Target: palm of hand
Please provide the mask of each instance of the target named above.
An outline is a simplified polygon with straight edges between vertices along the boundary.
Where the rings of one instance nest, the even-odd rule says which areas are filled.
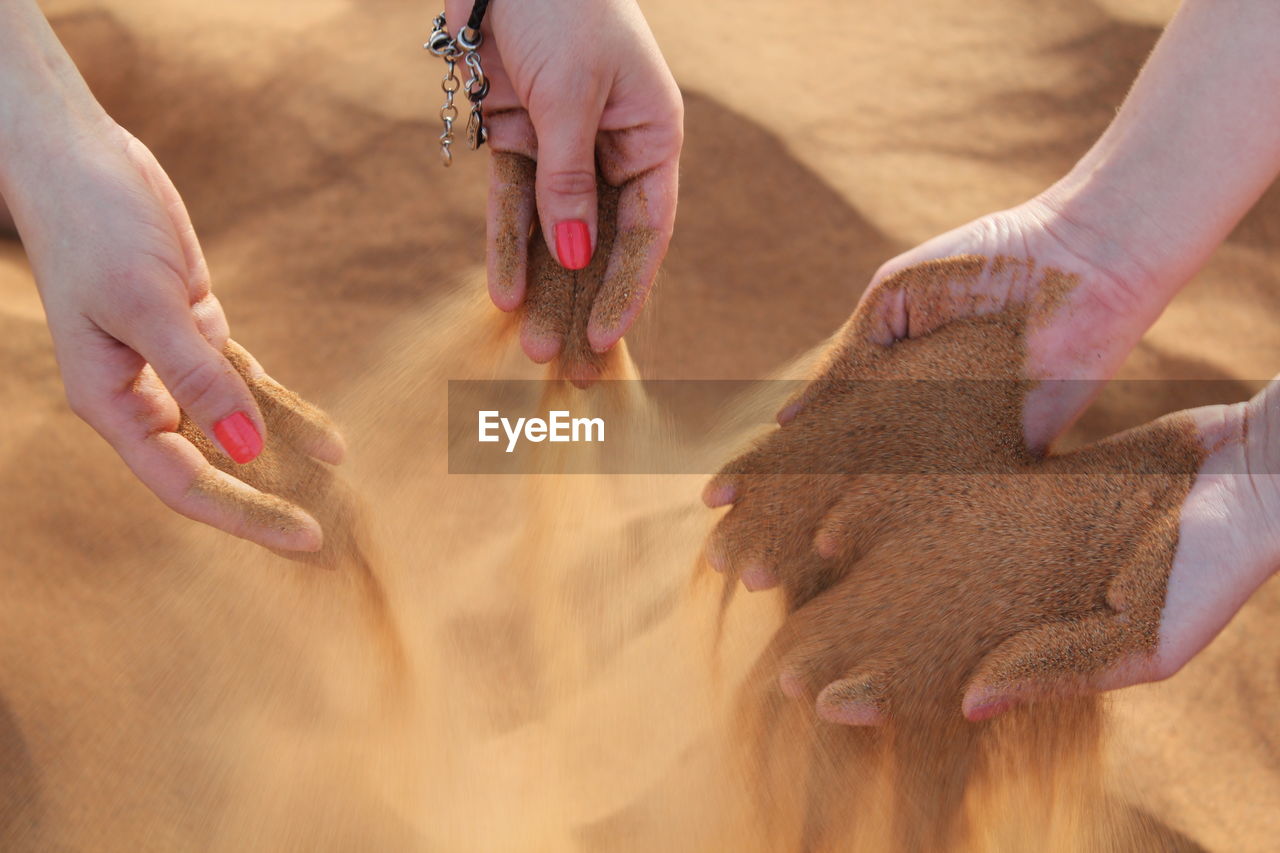
[[[1024,374],[1034,380],[1060,380],[1032,390],[1024,408],[1024,434],[1031,448],[1046,449],[1086,408],[1100,382],[1111,378],[1164,306],[1171,290],[1148,272],[1148,265],[1078,227],[1046,201],[1037,199],[1020,206],[983,217],[937,237],[886,263],[876,274],[862,301],[872,311],[867,333],[881,345],[927,334],[942,324],[964,317],[989,313],[1019,304],[1041,305],[1043,318],[1026,335]],[[922,305],[915,295],[898,288],[881,300],[878,291],[898,273],[917,265],[959,255],[994,259],[980,271],[952,282],[946,297]],[[1060,286],[1069,278],[1071,287]]]

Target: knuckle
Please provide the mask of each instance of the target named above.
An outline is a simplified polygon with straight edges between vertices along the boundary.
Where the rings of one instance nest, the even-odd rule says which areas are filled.
[[[579,196],[588,195],[594,197],[596,190],[596,177],[593,171],[582,169],[570,169],[566,170],[551,170],[539,175],[538,182],[543,191],[554,195],[569,196]]]
[[[205,296],[193,302],[191,308],[191,312],[198,331],[209,343],[215,349],[221,350],[226,344],[229,338],[229,329],[227,320],[220,303],[212,293],[207,293]]]
[[[682,128],[686,113],[683,95],[674,79],[670,79],[668,91],[669,93],[667,110],[673,121]]]
[[[677,91],[674,97],[668,106],[666,120],[664,124],[664,131],[675,152],[679,152],[683,146],[685,138],[685,122],[686,114],[684,102]]]
[[[215,359],[202,359],[185,367],[169,377],[165,384],[173,397],[182,407],[194,410],[206,409],[215,404],[221,394],[224,383],[228,378],[227,372]]]
[[[193,307],[205,300],[212,298],[212,284],[206,268],[201,263],[201,270],[194,275],[190,276],[187,282],[187,289],[188,299]]]

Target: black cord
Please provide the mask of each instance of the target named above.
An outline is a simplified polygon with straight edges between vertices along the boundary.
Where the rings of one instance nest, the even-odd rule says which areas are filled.
[[[470,16],[467,23],[467,27],[472,30],[477,32],[480,30],[483,18],[489,4],[489,0],[475,0]]]

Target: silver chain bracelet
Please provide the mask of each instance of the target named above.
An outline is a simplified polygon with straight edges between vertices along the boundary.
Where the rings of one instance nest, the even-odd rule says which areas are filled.
[[[477,150],[487,140],[487,129],[484,123],[482,103],[489,91],[489,82],[483,71],[478,51],[483,39],[475,10],[471,18],[478,26],[465,26],[455,38],[449,35],[445,15],[442,11],[434,20],[432,32],[424,48],[445,60],[447,70],[440,84],[446,98],[439,112],[443,125],[443,130],[439,137],[443,165],[447,167],[452,164],[452,146],[454,142],[454,124],[460,113],[455,103],[455,95],[460,90],[464,91],[471,106],[467,127],[467,140],[470,150]],[[470,73],[464,85],[455,71],[460,60],[464,63]],[[483,5],[476,3],[482,17]]]

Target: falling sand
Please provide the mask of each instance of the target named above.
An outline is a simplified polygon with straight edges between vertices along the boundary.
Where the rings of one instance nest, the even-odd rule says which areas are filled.
[[[404,336],[396,354],[342,410],[355,446],[354,488],[300,449],[325,420],[297,400],[256,389],[273,434],[271,454],[236,473],[323,520],[322,576],[262,552],[245,552],[237,571],[292,575],[294,583],[337,586],[364,627],[345,638],[353,667],[380,673],[353,704],[348,738],[375,761],[378,795],[407,826],[402,849],[983,850],[1168,849],[1175,839],[1106,789],[1101,758],[1104,716],[1097,698],[1037,702],[990,723],[966,723],[959,706],[963,687],[979,668],[1000,678],[1085,676],[1125,652],[1150,652],[1176,537],[1177,510],[1202,456],[1186,423],[1175,417],[1048,460],[1025,451],[1021,441],[1021,336],[1036,319],[1033,307],[1012,306],[883,348],[863,344],[874,305],[865,306],[837,339],[799,415],[732,467],[741,497],[717,535],[730,555],[764,547],[778,562],[787,607],[771,596],[728,597],[698,557],[712,514],[696,505],[697,476],[556,476],[561,459],[548,453],[517,477],[447,475],[439,388],[460,372],[509,376],[521,369],[508,324],[472,296],[458,296]],[[620,420],[653,436],[654,454],[670,451],[669,419],[635,382],[612,382],[584,391],[550,381],[542,404]],[[962,259],[908,271],[887,286],[935,297],[984,262]],[[851,699],[884,714],[884,725],[861,729],[818,718],[813,697],[832,681],[819,700],[835,710]],[[601,357],[605,378],[635,378],[624,346]],[[702,441],[723,457],[748,437],[727,425]],[[873,471],[830,474],[832,458]],[[769,388],[739,406],[778,405]],[[246,797],[262,781],[249,772],[238,785]],[[1119,587],[1126,589],[1123,620],[1114,618]],[[251,730],[265,751],[278,734]],[[290,844],[314,837],[290,824]],[[809,552],[815,531],[827,555]],[[1068,652],[1046,661],[1042,648]]]
[[[801,796],[781,815],[804,819],[788,829],[808,849],[1142,849],[1141,837],[1118,828],[1101,783],[1101,711],[1098,699],[1046,700],[991,723],[969,723],[961,716],[961,697],[972,680],[994,693],[1033,680],[1045,695],[1062,694],[1126,656],[1152,654],[1177,537],[1179,511],[1205,452],[1186,416],[1174,416],[1057,457],[1032,454],[1023,443],[1022,400],[1035,384],[1022,377],[1024,333],[1057,309],[1069,280],[1052,270],[1042,271],[1035,302],[1005,306],[982,305],[965,285],[1009,259],[960,258],[909,268],[886,282],[845,328],[793,420],[729,466],[709,488],[735,494],[735,505],[711,539],[711,562],[759,586],[765,566],[786,592],[788,617],[749,685],[744,741],[761,747],[754,770],[770,803],[802,779]],[[924,334],[884,347],[871,343],[882,304],[905,291]],[[832,724],[878,720],[884,725],[860,730]],[[1146,847],[1165,850],[1167,839],[1153,838]]]
[[[954,848],[1270,851],[1280,830],[1280,737],[1274,714],[1280,586],[1264,586],[1218,640],[1173,680],[1092,700],[1040,703],[983,724],[964,722],[958,694],[987,651],[1051,612],[1085,620],[1123,603],[1111,575],[1165,549],[1157,512],[1135,517],[1132,542],[1108,522],[1067,542],[1052,523],[1087,525],[1122,473],[1105,466],[1068,506],[1030,482],[1066,471],[1004,476],[975,465],[997,451],[948,433],[970,461],[948,474],[925,432],[899,429],[865,439],[913,443],[906,475],[855,460],[843,474],[932,480],[951,517],[926,504],[834,524],[816,572],[788,564],[779,591],[746,594],[701,563],[702,545],[720,517],[697,498],[712,471],[761,438],[756,427],[787,401],[789,383],[766,383],[689,436],[639,382],[548,386],[545,404],[625,419],[660,454],[687,440],[709,460],[703,475],[560,475],[556,452],[516,476],[450,475],[446,379],[544,379],[516,344],[516,322],[486,302],[482,258],[484,157],[460,157],[448,174],[434,167],[438,71],[419,50],[422,9],[413,4],[49,0],[43,3],[105,108],[156,152],[190,208],[233,330],[281,381],[325,403],[350,444],[340,469],[314,461],[288,424],[271,427],[270,465],[234,471],[320,519],[327,546],[307,562],[272,554],[175,516],[145,491],[108,446],[68,412],[30,272],[12,240],[0,241],[0,402],[10,418],[0,446],[0,602],[0,848],[5,850],[770,851],[895,848],[914,838],[945,837]],[[929,0],[908,17],[895,4],[818,3],[822,26],[758,0],[728,7],[650,0],[643,5],[684,92],[688,118],[677,234],[659,293],[626,341],[647,378],[809,376],[809,359],[788,363],[835,327],[880,262],[958,223],[1025,198],[1059,178],[1110,120],[1174,4],[1133,0],[1046,5],[1032,16],[1015,0]],[[1280,205],[1272,191],[1133,352],[1124,379],[1216,379],[1236,401],[1280,362],[1280,289],[1274,287]],[[1086,437],[1106,435],[1192,405],[1185,383],[1131,382],[1086,414]],[[1160,433],[1181,448],[1175,419],[1089,449],[1082,460],[1137,456],[1154,469],[1163,457],[1134,449]],[[835,708],[877,705],[885,724],[857,730],[819,717],[817,698],[834,680]],[[804,44],[811,87],[777,71],[776,43]],[[1028,560],[1027,576],[992,602],[982,582],[1006,575],[1011,558]],[[1141,482],[1157,506],[1174,500],[1179,474],[1154,472]],[[1041,561],[1051,542],[1082,567],[1078,587]],[[998,540],[1010,543],[991,567],[957,579],[948,566],[980,562]],[[600,359],[604,377],[635,377],[621,349]],[[977,411],[963,384],[946,382],[960,418]],[[956,602],[957,618],[926,625],[942,597]],[[1008,428],[1008,410],[992,410],[978,437]],[[776,39],[749,38],[758,20],[771,20]],[[893,497],[877,483],[839,495]],[[1122,550],[1104,567],[1094,537]],[[1116,647],[1142,648],[1141,630],[1115,639]],[[1025,524],[1050,538],[1033,550]],[[959,494],[961,477],[991,487]]]

